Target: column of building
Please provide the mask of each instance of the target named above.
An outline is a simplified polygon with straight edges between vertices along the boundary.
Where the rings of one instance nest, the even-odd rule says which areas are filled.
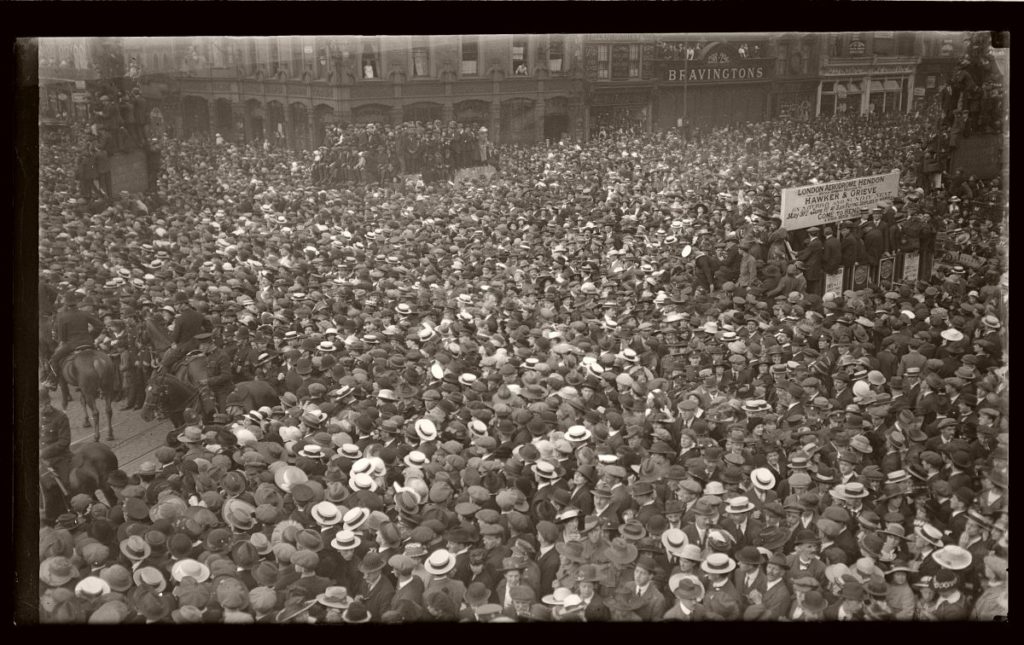
[[[870,95],[871,87],[871,77],[867,75],[862,78],[861,104],[860,107],[860,114],[861,116],[869,114]]]
[[[501,128],[501,104],[499,99],[492,99],[490,103],[490,124],[488,127],[488,138],[492,143],[496,145],[500,142]]]

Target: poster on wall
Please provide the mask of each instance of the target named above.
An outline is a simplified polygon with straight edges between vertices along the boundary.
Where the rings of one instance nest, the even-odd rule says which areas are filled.
[[[845,268],[840,268],[837,272],[825,275],[825,279],[824,290],[826,293],[830,292],[840,296],[843,292],[843,279],[845,271]]]
[[[782,195],[781,214],[785,230],[797,230],[860,217],[860,207],[872,208],[882,202],[895,199],[898,193],[900,173],[895,171],[888,173],[784,189]]]
[[[916,252],[912,253],[905,253],[902,276],[902,280],[904,284],[914,284],[918,279],[920,264],[920,254]]]
[[[880,260],[878,268],[878,286],[882,288],[889,289],[892,285],[895,266],[895,257],[885,257]]]
[[[853,271],[851,290],[858,291],[866,289],[869,285],[870,281],[870,266],[866,264],[857,264]]]

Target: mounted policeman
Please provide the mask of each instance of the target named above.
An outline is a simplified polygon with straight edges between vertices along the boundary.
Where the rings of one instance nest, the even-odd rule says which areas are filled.
[[[178,314],[174,322],[171,337],[172,345],[164,355],[161,364],[163,369],[170,372],[177,363],[190,352],[199,349],[199,341],[195,338],[198,334],[212,332],[212,323],[198,311],[194,308],[185,294],[179,293],[176,297],[176,307]]]
[[[59,369],[62,361],[76,349],[84,346],[93,347],[96,338],[101,332],[104,326],[101,320],[94,315],[80,310],[78,306],[80,295],[72,291],[64,296],[65,309],[57,316],[56,328],[57,338],[59,344],[49,362],[50,371],[45,380],[46,385],[51,388],[56,388],[59,383]]]

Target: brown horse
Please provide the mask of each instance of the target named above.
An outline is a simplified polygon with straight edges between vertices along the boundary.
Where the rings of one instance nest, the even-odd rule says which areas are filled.
[[[40,368],[40,380],[46,378],[50,371],[48,365],[49,358],[52,356],[57,347],[54,331],[54,319],[52,315],[40,315],[39,320],[39,334],[38,341]]]
[[[229,395],[228,400],[233,402],[226,407],[239,407],[245,412],[252,411],[264,406],[272,407],[280,404],[280,399],[272,385],[266,381],[258,380],[240,382],[235,385],[233,392]]]
[[[60,384],[63,408],[66,412],[70,399],[69,385],[78,388],[81,394],[81,401],[85,415],[84,427],[90,427],[90,413],[94,429],[94,441],[100,441],[100,414],[97,405],[97,400],[101,394],[105,402],[108,432],[107,439],[114,440],[112,421],[113,414],[112,403],[115,396],[115,378],[114,367],[109,357],[99,350],[90,348],[77,352],[64,361],[61,367],[62,378]]]
[[[98,490],[108,500],[116,500],[115,496],[107,483],[108,475],[119,468],[118,459],[110,447],[101,443],[91,443],[84,445],[72,455],[67,482],[61,482],[55,473],[40,462],[40,482],[41,494],[40,501],[45,518],[52,521],[62,513],[70,511],[70,499],[75,495],[80,493],[95,497]]]

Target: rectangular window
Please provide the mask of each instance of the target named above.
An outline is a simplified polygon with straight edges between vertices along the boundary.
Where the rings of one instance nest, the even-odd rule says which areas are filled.
[[[873,53],[882,56],[888,56],[894,54],[894,38],[893,32],[876,32],[873,45]]]
[[[429,48],[423,45],[412,48],[412,52],[413,66],[412,64],[413,76],[419,78],[427,77],[430,75],[429,62]]]
[[[934,89],[936,85],[936,75],[928,75],[925,79],[925,85],[926,89]]]
[[[512,67],[513,75],[518,76],[525,76],[529,75],[527,56],[527,39],[518,37],[513,39],[512,48]]]
[[[269,55],[269,63],[270,61],[269,69],[271,75],[277,75],[279,68],[279,51],[277,39],[272,39],[268,41]]]
[[[478,70],[479,46],[476,39],[463,39],[461,47],[461,75],[478,75]]]
[[[331,65],[331,58],[328,45],[321,44],[317,49],[317,77],[320,79],[326,79],[330,73]]]
[[[631,57],[631,52],[632,46],[628,44],[613,44],[610,51],[611,65],[611,77],[613,80],[618,79],[626,79],[630,77]]]
[[[629,78],[639,78],[640,74],[640,44],[630,45],[629,62]]]
[[[301,76],[304,70],[304,47],[299,37],[296,37],[291,39],[291,73],[292,77],[297,77]],[[312,47],[310,46],[309,54],[312,54]]]
[[[548,58],[548,67],[550,72],[562,72],[563,59],[564,53],[564,39],[560,36],[551,36],[549,41]]]
[[[379,72],[377,52],[373,42],[365,42],[363,48],[362,58],[361,62],[362,78],[367,80],[379,78]]]
[[[600,79],[608,79],[610,76],[610,66],[609,45],[597,45],[597,77]]]

